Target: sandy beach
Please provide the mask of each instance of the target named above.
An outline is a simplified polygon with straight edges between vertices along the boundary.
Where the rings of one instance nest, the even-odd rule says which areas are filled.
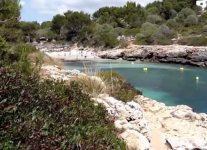
[[[66,61],[75,60],[89,60],[100,59],[97,55],[97,54],[90,50],[80,50],[72,49],[74,50],[67,51],[51,52],[45,52],[47,55],[53,58],[57,59],[61,59]]]

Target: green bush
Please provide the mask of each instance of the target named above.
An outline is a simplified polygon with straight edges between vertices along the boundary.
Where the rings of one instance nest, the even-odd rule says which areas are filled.
[[[117,38],[118,36],[111,25],[107,24],[103,24],[105,25],[97,25],[95,30],[95,34],[94,32],[92,39],[93,45],[98,46],[102,46],[112,48],[118,45],[118,41]]]
[[[133,100],[135,96],[141,94],[141,92],[135,89],[128,83],[124,80],[124,78],[117,73],[112,71],[103,71],[105,72],[100,72],[99,71],[98,76],[102,78],[103,82],[104,80],[107,88],[108,94],[109,94],[114,97],[125,102]]]
[[[76,82],[71,82],[70,85],[66,85],[60,82],[55,82],[50,80],[40,81],[36,75],[26,75],[16,70],[0,67],[0,117],[0,149],[66,149],[75,150],[79,149],[90,150],[94,149],[98,150],[125,149],[125,144],[116,138],[114,126],[107,118],[106,111],[100,106],[95,106],[88,95],[82,92],[82,87]]]
[[[141,29],[141,31],[136,37],[135,44],[154,44],[167,45],[172,44],[172,40],[171,39],[175,36],[175,32],[168,27],[168,26],[164,24],[159,26],[159,28],[157,25],[149,23],[144,23]]]
[[[9,55],[8,57],[9,65],[13,65],[15,67],[19,70],[25,73],[29,74],[33,73],[34,70],[36,66],[32,65],[31,63],[32,63],[29,59],[28,57],[29,55],[30,54],[37,51],[36,48],[31,45],[27,44],[18,44],[11,48],[11,50],[10,50],[8,55]]]
[[[0,63],[3,63],[3,61],[5,58],[7,54],[7,44],[5,40],[0,36]]]
[[[196,37],[185,38],[178,41],[179,44],[193,46],[207,46],[207,36],[203,35],[204,36]]]
[[[206,33],[207,33],[207,25],[204,25],[203,28],[203,32]]]
[[[192,26],[198,24],[198,19],[196,15],[189,15],[184,21],[185,26]]]
[[[140,44],[138,45],[147,44],[153,44],[154,42],[153,34],[155,34],[156,33],[158,28],[157,29],[157,25],[147,22],[143,24],[140,30],[140,34],[139,32],[136,36],[135,44]]]
[[[177,23],[175,19],[169,19],[166,23],[167,26],[173,29],[178,30],[178,29],[180,25],[178,22]]]
[[[197,16],[196,15],[196,14],[192,9],[188,8],[183,8],[177,15],[175,19],[177,19],[175,20],[181,23],[183,23],[186,18],[191,15]]]
[[[153,24],[160,24],[162,22],[162,18],[158,15],[150,15],[148,16],[147,17],[147,22],[149,22]]]
[[[128,36],[132,36],[130,35],[135,36],[140,32],[140,28],[133,28],[131,29],[126,29],[124,33],[124,35]]]
[[[203,13],[199,18],[199,22],[203,24],[207,24],[207,12]]]
[[[119,43],[119,47],[122,48],[127,48],[127,47],[129,44],[129,42],[125,40],[120,40]]]

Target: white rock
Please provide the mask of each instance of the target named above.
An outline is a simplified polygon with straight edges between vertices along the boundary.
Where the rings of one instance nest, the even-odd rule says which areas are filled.
[[[207,140],[201,139],[188,139],[176,137],[169,137],[167,138],[166,139],[167,143],[170,145],[173,150],[190,150],[197,149],[206,150],[207,148]]]
[[[127,130],[120,135],[126,142],[127,146],[127,150],[149,150],[150,148],[150,144],[146,137],[145,137],[141,134],[135,131],[131,130]]]

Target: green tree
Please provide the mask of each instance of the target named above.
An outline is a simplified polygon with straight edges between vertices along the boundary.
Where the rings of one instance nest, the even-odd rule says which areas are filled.
[[[197,24],[198,23],[198,19],[196,15],[190,15],[184,20],[185,26],[192,26]]]
[[[36,38],[36,32],[39,28],[40,30],[40,24],[37,22],[21,22],[20,25],[21,28],[25,37],[26,37],[28,42],[30,42],[32,38]]]
[[[140,33],[136,35],[136,39],[135,43],[138,44],[152,44],[154,43],[153,34],[155,34],[156,33],[158,28],[157,29],[157,25],[147,22],[143,24],[140,30]]]
[[[60,36],[61,36],[61,31],[63,28],[66,22],[65,16],[61,15],[57,15],[53,17],[51,25],[51,30]]]
[[[128,2],[122,7],[105,7],[101,8],[93,14],[93,20],[101,24],[110,24],[114,27],[120,27],[124,28],[128,27],[133,28],[139,26],[144,22],[146,15],[144,8],[141,7],[141,5],[137,4],[134,2]]]
[[[20,37],[21,34],[19,29],[19,25],[20,11],[21,7],[19,1],[20,0],[0,0],[0,35],[8,41],[17,41]]]
[[[115,33],[113,26],[109,25],[110,24],[106,24],[100,25],[98,23],[95,29],[95,33],[93,35],[92,40],[91,38],[92,44],[92,45],[97,46],[101,46],[108,47],[112,48],[118,45],[118,41],[117,38],[118,34]]]
[[[160,24],[162,22],[162,18],[158,15],[151,15],[147,16],[147,20],[146,18],[147,22],[153,23],[151,24]]]
[[[177,19],[169,19],[166,23],[167,26],[174,29],[178,29],[180,25],[176,20]]]
[[[81,31],[83,27],[89,25],[91,22],[90,15],[82,12],[73,12],[69,11],[65,13],[66,23],[65,27],[67,31],[67,35],[66,35],[68,40],[70,40],[78,35]]]
[[[199,22],[203,24],[207,24],[207,12],[203,13],[199,18]]]
[[[7,44],[5,40],[0,36],[0,59],[0,63],[3,63],[1,61],[3,61],[7,53],[6,48],[7,50]]]
[[[20,10],[21,6],[20,5],[19,0],[1,0],[0,3],[0,25],[4,24],[8,24],[6,25],[17,22],[19,21],[20,14]]]
[[[181,22],[179,23],[184,23],[184,21],[188,16],[192,15],[196,16],[196,14],[192,9],[188,8],[183,8],[178,14],[176,17],[176,21]]]
[[[46,38],[50,41],[56,38],[57,37],[56,33],[55,33],[48,28],[43,28],[45,29],[41,29],[37,30],[36,35],[37,33],[37,37],[41,38],[39,37],[45,37]]]
[[[42,22],[41,25],[41,29],[46,29],[51,28],[52,24],[52,22],[50,21],[44,21],[46,22]]]

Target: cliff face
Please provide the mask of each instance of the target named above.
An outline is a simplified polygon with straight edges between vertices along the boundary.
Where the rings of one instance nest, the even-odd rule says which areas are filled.
[[[119,49],[103,51],[98,54],[100,58],[115,59],[122,58],[122,59],[131,61],[140,60],[145,60],[153,62],[173,63],[186,64],[207,67],[207,47],[203,47],[183,46],[179,45],[157,46],[142,46],[132,45],[131,47],[124,49]]]

